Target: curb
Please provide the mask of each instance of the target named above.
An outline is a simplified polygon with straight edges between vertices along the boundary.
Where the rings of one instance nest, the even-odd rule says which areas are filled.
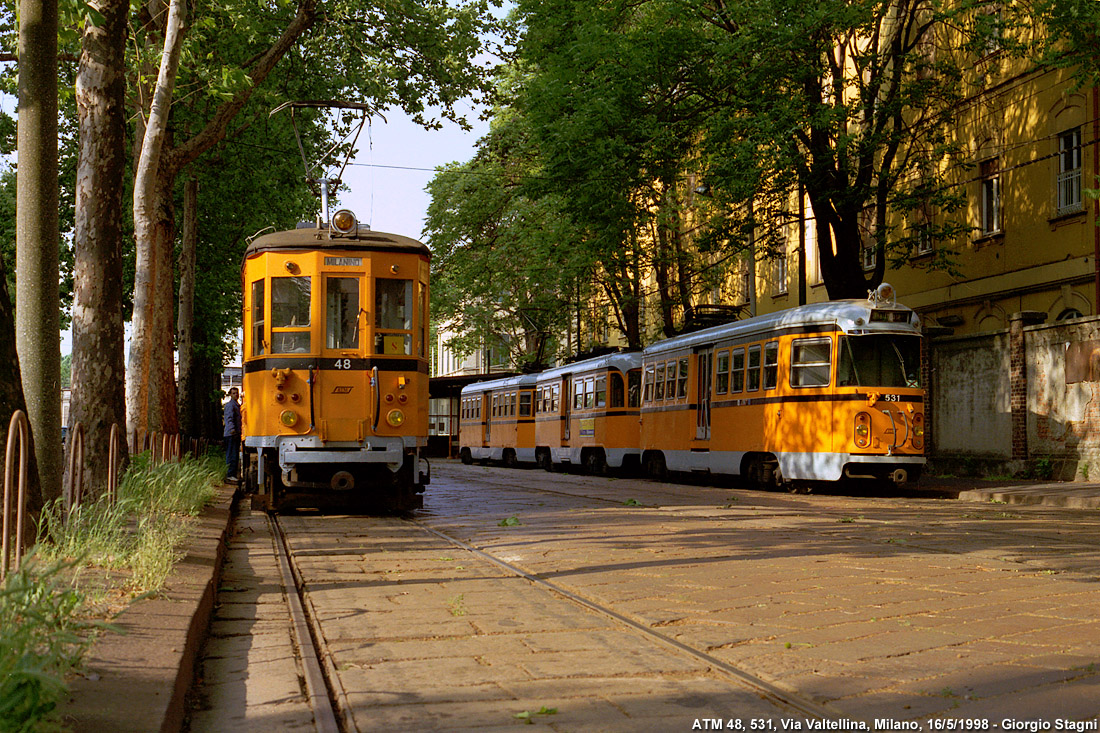
[[[960,491],[957,498],[962,501],[1001,503],[1015,505],[1037,505],[1061,508],[1088,509],[1100,508],[1100,489],[1095,485],[1071,484],[1053,484],[1012,486],[984,489],[975,489]]]
[[[160,596],[133,604],[114,621],[125,633],[108,633],[98,638],[89,653],[83,674],[69,682],[69,697],[59,708],[64,726],[75,733],[110,731],[180,731],[184,722],[188,692],[192,686],[195,669],[209,626],[239,494],[237,487],[222,484],[217,499],[197,516],[184,558],[174,568]]]

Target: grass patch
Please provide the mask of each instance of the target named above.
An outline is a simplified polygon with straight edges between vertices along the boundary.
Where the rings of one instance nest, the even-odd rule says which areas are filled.
[[[61,500],[49,503],[42,511],[37,544],[16,571],[9,573],[0,586],[0,725],[0,732],[57,729],[56,707],[66,694],[65,676],[79,669],[98,632],[111,627],[106,621],[135,600],[161,591],[175,563],[182,557],[182,546],[190,531],[191,518],[216,496],[216,486],[224,477],[224,463],[213,457],[152,465],[148,452],[134,457],[121,482],[117,504],[95,501],[77,508],[66,518]]]

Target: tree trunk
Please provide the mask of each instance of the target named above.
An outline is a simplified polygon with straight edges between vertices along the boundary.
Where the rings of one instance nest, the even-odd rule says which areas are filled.
[[[17,304],[15,328],[30,425],[37,437],[36,448],[42,498],[49,500],[61,495],[62,451],[60,416],[59,231],[57,63],[58,0],[23,0],[19,3],[18,132],[17,211],[16,215],[17,271]]]
[[[7,279],[3,262],[0,257],[0,447],[6,446],[10,419],[16,410],[26,411],[26,405],[17,355],[14,312],[7,288]],[[39,484],[33,437],[31,434],[27,450],[28,465],[27,476],[28,483],[27,506],[29,513],[36,516],[42,508],[43,498]],[[35,536],[34,527],[29,527],[25,540],[33,543]],[[17,467],[13,467],[13,476],[18,477]]]
[[[85,429],[85,475],[90,495],[95,496],[107,486],[110,427],[117,423],[124,439],[126,429],[124,367],[125,340],[122,313],[123,291],[123,269],[121,252],[123,187],[125,167],[125,39],[129,3],[125,0],[93,0],[91,6],[101,14],[105,23],[99,28],[89,21],[85,24],[82,53],[76,83],[81,145],[76,180],[76,204],[74,281],[72,387],[70,407],[70,427],[80,421]]]
[[[179,369],[178,393],[180,426],[182,434],[193,436],[197,434],[195,417],[193,387],[193,351],[195,275],[197,243],[197,210],[198,182],[193,178],[186,182],[184,190],[184,221],[179,264],[180,274],[177,338]]]
[[[183,38],[184,0],[172,0],[165,29],[164,49],[136,172],[133,203],[136,245],[136,266],[131,348],[127,376],[127,420],[129,433],[170,428],[162,423],[164,406],[160,398],[165,379],[175,381],[171,369],[171,349],[167,358],[155,354],[164,339],[157,329],[163,326],[163,313],[158,317],[157,290],[165,281],[164,265],[171,263],[171,248],[165,256],[163,222],[160,215],[165,194],[162,183],[161,160]],[[167,374],[162,372],[165,361],[170,365]],[[174,415],[174,398],[170,413]]]
[[[282,57],[315,22],[318,0],[300,0],[295,17],[268,50],[256,60],[249,75],[252,83],[243,91],[220,107],[202,131],[175,147],[166,147],[165,128],[179,53],[182,0],[172,0],[165,32],[165,48],[135,178],[134,210],[137,257],[135,280],[133,332],[127,375],[127,415],[130,431],[152,429],[175,432],[178,428],[172,357],[172,308],[171,259],[174,230],[174,221],[171,204],[175,178],[182,169],[224,139],[228,126]]]

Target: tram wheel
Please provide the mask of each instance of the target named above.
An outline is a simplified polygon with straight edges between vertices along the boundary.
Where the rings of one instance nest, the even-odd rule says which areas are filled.
[[[548,472],[553,470],[553,465],[551,456],[549,451],[545,449],[536,451],[536,464]]]
[[[657,450],[645,456],[645,466],[647,475],[651,478],[658,481],[664,481],[667,477],[667,466],[663,454]]]
[[[460,452],[460,458],[461,462],[465,465],[471,465],[473,462],[471,451],[467,448],[462,448]]]
[[[519,462],[515,451],[511,449],[504,450],[502,458],[504,466],[510,468],[514,468],[518,467]]]
[[[585,456],[584,465],[587,472],[592,475],[601,475],[605,473],[607,466],[605,457],[603,451],[598,449],[589,451]]]

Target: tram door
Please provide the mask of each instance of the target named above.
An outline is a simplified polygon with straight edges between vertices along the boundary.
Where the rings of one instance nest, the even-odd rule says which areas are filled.
[[[482,394],[482,419],[483,429],[482,444],[484,448],[490,445],[492,422],[492,410],[493,404],[496,398],[489,392],[487,391]]]
[[[711,398],[712,392],[711,383],[713,348],[709,348],[695,353],[697,368],[698,391],[697,410],[697,423],[696,440],[709,440],[711,436]]]
[[[362,303],[364,284],[364,273],[346,272],[322,272],[324,307],[324,340],[321,351],[320,369],[314,376],[315,384],[312,391],[317,404],[316,416],[320,420],[319,429],[323,440],[337,442],[361,442],[371,433],[362,406],[371,404],[370,373],[364,368],[363,332],[367,325]],[[350,264],[359,258],[347,258]]]
[[[573,393],[571,375],[565,375],[562,380],[561,419],[561,440],[563,445],[567,444],[570,439],[570,431],[571,409],[574,398]]]

